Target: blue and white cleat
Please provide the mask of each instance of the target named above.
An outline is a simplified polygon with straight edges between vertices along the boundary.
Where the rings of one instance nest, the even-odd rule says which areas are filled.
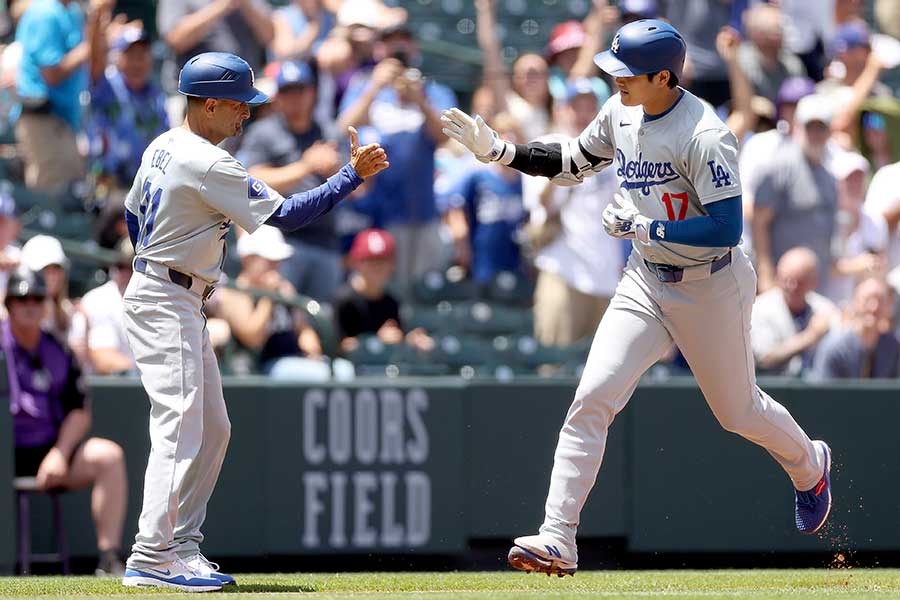
[[[209,592],[221,590],[223,584],[217,579],[210,577],[204,577],[198,574],[179,558],[174,561],[153,567],[133,568],[126,568],[122,581],[123,585],[127,587],[146,587],[174,589],[185,592]]]
[[[201,553],[199,553],[185,560],[186,564],[196,573],[201,576],[215,579],[219,581],[222,586],[236,586],[236,581],[232,576],[225,574],[219,572],[220,568],[218,564],[210,561]]]
[[[814,534],[820,530],[827,520],[832,507],[832,497],[830,480],[831,458],[831,451],[829,447],[824,441],[817,440],[813,443],[822,448],[825,459],[824,475],[815,487],[807,491],[801,491],[795,490],[795,520],[798,531],[805,534]]]
[[[538,572],[545,573],[549,576],[555,574],[561,577],[568,575],[574,575],[577,570],[577,549],[559,541],[555,538],[541,534],[537,535],[520,537],[514,540],[514,545],[508,553],[508,563],[515,569],[527,572]]]

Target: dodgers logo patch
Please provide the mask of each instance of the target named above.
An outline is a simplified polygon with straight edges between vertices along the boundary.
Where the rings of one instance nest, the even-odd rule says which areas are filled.
[[[614,38],[611,47],[612,52],[616,55],[619,51],[619,34],[617,33]]]
[[[624,189],[638,189],[647,197],[650,193],[650,188],[668,183],[681,177],[674,169],[670,161],[662,162],[643,161],[643,156],[640,152],[636,160],[628,160],[624,153],[621,149],[616,149],[616,156],[619,166],[616,173],[622,180],[620,187]]]
[[[251,199],[265,199],[269,198],[269,189],[267,185],[260,180],[253,177],[248,177],[248,197]]]

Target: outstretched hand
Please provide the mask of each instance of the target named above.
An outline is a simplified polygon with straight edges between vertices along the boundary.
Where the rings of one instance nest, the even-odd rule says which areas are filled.
[[[362,146],[359,145],[358,133],[354,127],[348,127],[351,141],[350,154],[350,164],[363,179],[370,177],[389,167],[389,164],[385,150],[379,144],[375,143]]]
[[[493,147],[497,135],[484,121],[479,114],[474,118],[455,107],[442,112],[441,119],[443,126],[443,133],[452,139],[460,143],[481,160],[486,161]]]

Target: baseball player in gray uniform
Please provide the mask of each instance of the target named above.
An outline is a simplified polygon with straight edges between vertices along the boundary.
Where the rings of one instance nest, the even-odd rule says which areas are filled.
[[[517,538],[507,557],[513,568],[562,576],[577,571],[576,532],[582,507],[596,479],[611,421],[629,400],[640,376],[675,344],[681,349],[710,407],[722,426],[765,448],[789,475],[795,489],[795,522],[801,533],[814,533],[822,527],[831,509],[830,449],[824,442],[811,440],[784,408],[756,386],[749,332],[751,312],[756,290],[756,276],[750,261],[737,246],[741,236],[741,188],[737,168],[738,141],[708,105],[677,85],[685,58],[685,42],[671,25],[655,20],[640,20],[621,27],[608,50],[595,56],[595,63],[614,78],[619,92],[607,101],[593,122],[576,139],[554,144],[532,143],[517,145],[499,139],[480,117],[473,118],[456,108],[443,113],[444,131],[484,161],[497,161],[532,175],[549,177],[564,185],[573,185],[606,167],[615,168],[621,192],[603,214],[604,227],[611,236],[633,239],[633,249],[611,304],[598,327],[579,386],[559,436],[542,527],[537,535]]]
[[[124,296],[126,333],[150,401],[151,450],[145,477],[143,503],[138,532],[123,580],[125,586],[167,587],[187,591],[213,591],[235,582],[201,554],[201,525],[226,452],[230,430],[219,370],[206,327],[203,307],[218,281],[225,256],[225,237],[233,223],[251,233],[264,223],[288,230],[297,229],[328,211],[370,176],[388,167],[384,150],[376,144],[359,147],[355,130],[351,129],[351,160],[320,187],[285,198],[264,183],[249,176],[242,165],[217,145],[226,138],[240,134],[250,106],[268,101],[267,96],[254,88],[253,72],[244,60],[230,53],[204,53],[190,59],[180,72],[179,91],[189,97],[185,123],[161,135],[146,150],[132,188],[126,199],[126,222],[135,249],[134,274]]]

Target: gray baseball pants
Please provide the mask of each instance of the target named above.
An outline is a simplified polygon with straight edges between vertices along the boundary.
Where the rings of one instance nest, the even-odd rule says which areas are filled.
[[[579,516],[600,468],[610,424],[628,402],[642,374],[669,351],[674,341],[686,358],[708,404],[721,426],[765,448],[788,474],[796,489],[811,490],[824,474],[824,458],[786,409],[757,387],[750,338],[750,318],[756,290],[756,275],[747,256],[735,247],[731,264],[710,275],[709,271],[678,283],[662,283],[633,251],[614,296],[597,329],[581,380],[559,436],[545,509],[545,520],[539,531],[574,545]]]
[[[151,449],[144,482],[143,506],[139,521],[139,527],[128,563],[129,568],[152,567],[197,553],[203,536],[200,530],[206,515],[206,508],[219,475],[230,436],[230,425],[223,395],[220,373],[206,327],[200,296],[171,282],[135,272],[124,295],[126,333],[138,367],[142,383],[150,399],[150,416],[149,425]]]

